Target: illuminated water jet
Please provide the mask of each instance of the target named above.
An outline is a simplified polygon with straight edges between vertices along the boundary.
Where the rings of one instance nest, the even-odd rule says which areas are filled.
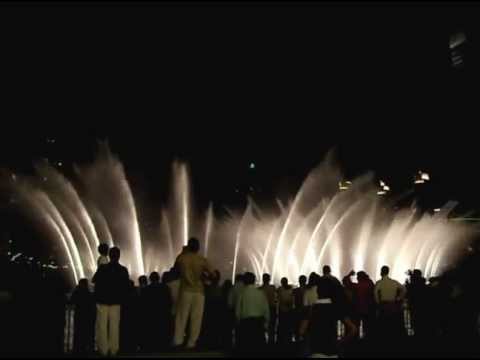
[[[121,162],[110,150],[106,144],[101,144],[99,153],[93,163],[75,167],[76,181],[71,181],[58,171],[47,164],[37,164],[37,176],[33,178],[10,174],[4,177],[10,191],[20,197],[21,201],[10,204],[21,208],[34,221],[40,224],[39,229],[55,242],[60,243],[64,252],[64,259],[70,266],[73,281],[92,276],[95,269],[95,247],[102,242],[121,247],[122,262],[128,265],[133,279],[151,270],[169,269],[191,235],[204,239],[202,252],[223,273],[234,277],[237,272],[249,269],[260,279],[264,272],[271,272],[273,282],[278,283],[281,277],[288,276],[293,283],[299,276],[313,271],[320,272],[323,265],[328,264],[337,276],[343,276],[351,270],[364,270],[377,279],[381,265],[389,265],[393,276],[401,280],[407,269],[420,268],[428,276],[436,275],[455,262],[468,246],[470,240],[477,230],[475,226],[448,220],[449,207],[432,215],[420,212],[416,207],[395,209],[395,202],[385,196],[377,196],[378,184],[371,173],[347,182],[331,155],[308,175],[293,200],[283,202],[279,199],[273,199],[273,204],[258,204],[250,197],[244,209],[225,209],[227,216],[215,216],[211,202],[206,209],[197,210],[194,206],[187,165],[176,161],[173,165],[171,197],[156,215],[157,225],[146,229],[137,211],[137,203]]]

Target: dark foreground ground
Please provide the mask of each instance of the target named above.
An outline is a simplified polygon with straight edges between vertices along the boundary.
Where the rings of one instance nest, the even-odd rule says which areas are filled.
[[[457,340],[437,339],[427,342],[410,337],[394,344],[380,344],[377,342],[368,342],[363,340],[352,344],[340,351],[339,358],[446,358],[480,358],[480,338],[468,340]],[[118,357],[120,358],[223,358],[238,357],[238,354],[215,351],[209,351],[200,349],[196,351],[177,351],[147,354],[125,354]],[[292,345],[291,347],[285,348],[277,347],[268,349],[259,356],[266,358],[302,358],[307,357],[298,346]],[[330,356],[316,356],[327,358]],[[92,356],[93,359],[99,356]]]

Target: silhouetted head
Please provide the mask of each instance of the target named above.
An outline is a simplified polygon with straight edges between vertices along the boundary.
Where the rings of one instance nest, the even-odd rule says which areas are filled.
[[[103,256],[108,256],[109,252],[109,248],[108,244],[104,243],[101,243],[98,247],[98,252]]]
[[[194,253],[198,253],[198,252],[200,249],[200,243],[198,239],[194,237],[193,237],[188,240],[188,247],[189,251],[193,252]]]
[[[121,253],[119,248],[117,247],[113,247],[109,250],[109,254],[110,262],[114,263],[118,263],[120,259],[120,255]]]
[[[281,284],[283,287],[287,287],[288,285],[288,279],[285,277],[284,276],[281,280]]]
[[[384,276],[388,276],[390,270],[388,266],[383,266],[381,269],[381,274],[382,278]]]
[[[213,281],[217,286],[220,282],[221,278],[221,274],[219,270],[215,270],[214,272]]]
[[[160,277],[159,273],[154,271],[154,272],[151,273],[149,277],[150,283],[154,284],[158,284],[160,281]]]
[[[326,265],[324,265],[322,271],[324,276],[327,276],[331,274],[331,270],[330,266]]]
[[[369,277],[367,273],[363,271],[359,271],[357,274],[357,280],[360,281],[364,281],[369,279]]]
[[[302,287],[306,285],[307,281],[307,277],[305,275],[301,275],[299,278],[299,285]]]
[[[308,286],[311,287],[317,285],[317,280],[319,276],[317,273],[313,272],[309,275],[308,284]]]
[[[269,274],[265,273],[266,274],[263,274],[262,280],[264,285],[269,285],[271,280],[271,276]]]
[[[238,283],[244,283],[244,275],[242,274],[237,274],[235,277],[235,281],[236,285]]]
[[[414,278],[418,278],[416,279],[422,278],[422,271],[419,269],[415,269],[412,274],[413,279]]]
[[[88,279],[84,279],[80,279],[80,280],[78,284],[78,289],[83,291],[87,291],[89,290],[89,286]]]
[[[128,290],[133,291],[131,292],[135,291],[135,283],[132,279],[128,279]]]
[[[147,286],[148,284],[148,280],[146,276],[144,275],[143,275],[138,278],[139,287],[140,286],[142,288]]]
[[[162,275],[162,283],[166,284],[167,283],[171,281],[171,275],[170,271],[165,271]]]
[[[244,281],[245,285],[254,285],[256,279],[254,274],[250,272],[248,272],[244,274]]]

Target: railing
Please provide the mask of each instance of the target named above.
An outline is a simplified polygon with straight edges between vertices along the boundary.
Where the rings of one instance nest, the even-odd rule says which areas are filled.
[[[71,353],[73,350],[74,321],[74,308],[71,304],[66,307],[65,318],[64,341],[64,349],[65,353]],[[408,336],[413,336],[414,332],[411,321],[411,315],[407,305],[405,304],[403,311],[403,316],[405,328]],[[337,337],[340,341],[345,335],[345,328],[342,322],[338,320],[337,327]],[[363,323],[361,321],[359,332],[360,330],[360,338],[364,338]],[[479,320],[480,323],[480,317]]]
[[[74,307],[71,305],[67,305],[65,315],[64,341],[64,352],[67,353],[71,353],[73,350],[73,345],[74,323]]]

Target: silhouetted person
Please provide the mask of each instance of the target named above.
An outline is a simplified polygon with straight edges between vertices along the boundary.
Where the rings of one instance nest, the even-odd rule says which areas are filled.
[[[316,354],[333,355],[339,353],[339,347],[337,346],[336,329],[337,321],[341,320],[345,326],[346,331],[346,335],[343,342],[347,342],[358,334],[358,329],[351,320],[348,309],[346,305],[347,300],[341,284],[329,275],[329,267],[324,267],[324,276],[320,277],[312,272],[309,282],[317,281],[318,300],[312,305],[305,308],[304,315],[300,329],[300,336],[308,340],[310,354]],[[315,285],[310,287],[315,290]]]
[[[343,287],[338,279],[331,275],[331,268],[327,265],[323,267],[323,276],[317,278],[317,291],[318,299],[316,303],[313,307],[313,315],[315,318],[315,330],[314,330],[317,349],[320,352],[327,354],[332,354],[336,353],[337,327],[337,321],[339,318],[339,308],[344,309],[345,303],[345,295]]]
[[[288,279],[284,277],[281,280],[281,286],[278,288],[277,293],[279,311],[278,322],[278,342],[283,345],[287,345],[291,342],[293,335],[293,319],[294,301],[293,290],[292,286],[288,284]]]
[[[357,283],[353,283],[350,277],[356,274],[353,270],[343,279],[343,283],[346,289],[350,289],[351,293],[352,313],[352,320],[359,329],[362,322],[363,325],[363,330],[364,338],[372,334],[373,325],[375,320],[375,310],[374,289],[375,285],[366,272],[360,270],[357,274]]]
[[[148,279],[146,275],[143,275],[138,278],[138,282],[139,286],[138,285],[138,290],[141,296],[142,291],[146,288],[147,288],[148,284]]]
[[[299,277],[299,287],[293,289],[294,305],[294,311],[293,328],[296,342],[300,339],[299,333],[299,329],[303,311],[304,311],[304,307],[303,303],[304,299],[304,295],[307,287],[307,278],[304,274]]]
[[[313,272],[309,275],[308,282],[308,283],[305,290],[303,300],[303,304],[304,308],[312,306],[316,304],[318,299],[317,286],[319,276],[317,273]]]
[[[109,252],[109,245],[105,243],[101,243],[98,247],[97,249],[99,254],[99,256],[97,260],[97,268],[103,265],[104,265],[108,264],[110,260],[108,256]],[[98,322],[98,316],[96,316],[95,332],[95,336],[99,333]],[[97,342],[99,340],[95,338]]]
[[[139,344],[139,330],[143,325],[139,316],[140,310],[139,312],[140,306],[139,297],[137,289],[133,280],[129,280],[129,283],[125,299],[121,307],[121,320],[120,324],[121,328],[120,335],[121,353],[132,354],[138,351]]]
[[[219,349],[221,346],[221,341],[222,317],[226,315],[222,313],[222,289],[220,286],[221,275],[219,271],[215,270],[210,283],[205,287],[206,299],[204,319],[202,329],[202,339],[203,345],[210,349]]]
[[[269,326],[270,308],[266,298],[260,289],[255,288],[255,274],[247,272],[244,277],[245,287],[241,293],[237,302],[235,311],[237,322],[238,340],[237,347],[241,355],[257,355],[263,353],[265,346],[265,329]]]
[[[127,268],[119,264],[120,254],[120,249],[114,247],[109,250],[110,263],[99,267],[92,280],[95,285],[95,295],[97,306],[97,315],[99,318],[98,348],[101,355],[105,356],[109,355],[116,356],[119,350],[119,337],[121,309],[121,304],[125,301],[129,286],[129,276]]]
[[[378,311],[377,331],[381,338],[384,345],[388,345],[388,340],[398,340],[403,333],[404,329],[403,324],[403,311],[402,306],[406,291],[404,287],[397,281],[389,278],[389,267],[384,265],[381,269],[381,277],[383,278],[376,283],[374,291],[375,300],[378,305]]]
[[[180,292],[175,322],[175,329],[174,346],[180,346],[184,343],[186,336],[185,332],[188,320],[190,324],[189,338],[187,340],[186,346],[189,350],[195,347],[200,334],[202,324],[205,301],[205,294],[204,281],[205,277],[210,275],[213,271],[207,260],[199,254],[200,246],[198,239],[194,238],[190,238],[188,242],[188,251],[184,252],[177,258],[176,263],[180,272]]]
[[[235,313],[236,305],[238,301],[239,297],[245,286],[244,279],[244,274],[237,274],[235,277],[235,282],[229,293],[228,298],[228,304],[230,312],[229,319],[232,327],[229,334],[231,339],[230,338],[230,343],[233,338],[232,333],[234,333],[235,343],[238,341],[237,337],[238,333],[236,330],[236,323]]]
[[[66,293],[66,285],[59,272],[49,272],[46,277],[41,292],[36,295],[39,296],[43,296],[44,301],[45,301],[41,309],[41,326],[48,326],[49,330],[42,329],[44,337],[42,341],[42,345],[48,354],[55,355],[63,354],[64,348],[64,340],[65,316],[67,300]]]
[[[96,309],[96,305],[94,295],[89,291],[88,279],[81,279],[78,285],[72,294],[71,301],[72,305],[74,305],[74,330],[73,351],[77,354],[88,354],[93,352],[94,348],[95,331]]]
[[[168,345],[170,319],[172,302],[170,293],[168,287],[164,284],[160,283],[160,275],[156,272],[152,272],[150,276],[150,283],[144,290],[144,304],[147,316],[143,325],[147,331],[145,333],[146,339],[145,350],[150,351],[156,351],[165,350]]]
[[[138,289],[137,289],[139,297],[138,296],[139,307],[137,312],[139,319],[139,324],[144,324],[148,322],[150,315],[147,309],[146,299],[145,295],[145,291],[148,286],[148,279],[146,275],[143,275],[138,278]],[[140,325],[138,329],[138,343],[140,352],[146,351],[149,334],[148,333],[148,329],[145,325]]]
[[[109,247],[108,244],[104,243],[103,243],[98,246],[98,251],[100,255],[98,259],[97,260],[97,266],[105,265],[109,263],[109,259],[108,255],[109,251]]]
[[[277,311],[277,296],[275,286],[270,284],[271,280],[271,276],[268,274],[263,274],[262,280],[263,284],[259,288],[265,295],[270,308],[270,317],[268,329],[268,343],[271,345],[275,344],[276,340],[276,334],[277,316],[278,318]]]
[[[229,296],[233,287],[232,281],[228,279],[223,282],[222,288],[222,296],[221,313],[224,315],[221,315],[221,340],[222,348],[226,350],[230,350],[232,348],[233,330],[235,323],[234,311],[230,308],[229,303]]]
[[[412,326],[416,337],[425,338],[428,334],[430,305],[429,290],[426,284],[426,279],[422,276],[422,272],[416,268],[411,275],[410,281],[406,283],[407,295],[411,317]]]
[[[372,334],[375,323],[375,308],[376,308],[374,296],[374,291],[375,285],[366,272],[360,270],[357,274],[356,301],[354,305],[356,312],[359,316],[360,319],[363,324],[363,329],[364,337],[367,337]],[[358,328],[360,325],[358,322]]]

